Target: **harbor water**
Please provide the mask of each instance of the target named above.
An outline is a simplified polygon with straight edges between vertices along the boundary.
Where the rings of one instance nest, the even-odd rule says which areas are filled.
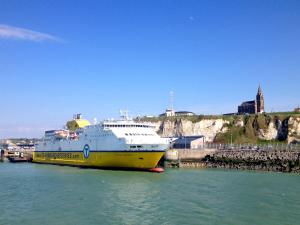
[[[27,225],[54,224],[59,225],[116,224],[220,224],[241,225],[245,224],[282,225],[300,224],[300,176],[296,174],[287,174],[267,172],[257,172],[208,169],[168,169],[162,174],[132,171],[117,171],[90,169],[82,169],[74,167],[34,164],[29,163],[15,164],[5,162],[0,164],[0,225],[18,224]]]

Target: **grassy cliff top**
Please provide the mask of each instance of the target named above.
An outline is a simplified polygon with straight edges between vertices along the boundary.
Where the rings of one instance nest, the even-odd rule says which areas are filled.
[[[282,121],[289,117],[300,117],[300,113],[298,112],[274,112],[272,113],[255,114],[247,115],[197,115],[193,116],[173,117],[142,117],[138,119],[141,121],[150,122],[171,121],[175,121],[181,119],[187,120],[192,122],[195,123],[205,119],[221,119],[226,120],[232,123],[238,120],[244,120],[248,118],[257,117],[259,121],[262,118],[268,118],[269,120],[273,120],[276,118]]]
[[[168,117],[164,116],[160,117],[142,117],[138,119],[141,121],[153,122],[168,121],[175,121],[181,119],[187,120],[195,123],[205,119],[218,119],[231,120],[236,117],[242,117],[237,115],[236,116],[232,116],[214,115],[195,115],[193,116],[178,116]]]

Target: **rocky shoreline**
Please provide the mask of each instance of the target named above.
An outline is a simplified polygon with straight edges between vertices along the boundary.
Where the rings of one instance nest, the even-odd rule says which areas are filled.
[[[300,173],[300,151],[289,151],[291,150],[283,151],[277,151],[273,150],[267,151],[256,151],[250,150],[246,151],[244,150],[236,151],[238,150],[233,151],[227,150],[229,151],[217,151],[213,156],[208,155],[202,159],[205,164],[206,168],[223,168],[245,170],[261,170],[266,171],[285,172],[289,172]]]
[[[173,167],[182,168],[220,168],[240,170],[253,170],[270,171],[279,172],[296,173],[300,173],[300,150],[268,150],[264,151],[260,150],[216,150],[216,151],[205,156],[201,158],[194,158],[190,157],[184,158],[178,158],[178,160],[165,160],[165,167],[170,168],[175,168]]]

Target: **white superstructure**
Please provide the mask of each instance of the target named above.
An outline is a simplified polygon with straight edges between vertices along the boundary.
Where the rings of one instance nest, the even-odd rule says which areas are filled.
[[[67,130],[46,131],[44,136],[41,142],[37,144],[36,151],[82,151],[83,147],[88,144],[91,151],[165,151],[169,143],[155,132],[155,126],[151,124],[147,123],[136,122],[128,119],[123,119],[121,120],[107,120],[95,125],[89,125],[79,129],[72,133]]]

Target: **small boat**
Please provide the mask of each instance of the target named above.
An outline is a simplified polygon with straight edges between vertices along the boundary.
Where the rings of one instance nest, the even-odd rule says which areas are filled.
[[[22,162],[27,162],[30,161],[26,158],[16,157],[8,157],[8,160],[13,163]]]
[[[30,162],[31,160],[31,159],[23,155],[25,154],[22,153],[18,153],[20,154],[17,154],[13,156],[9,156],[7,157],[9,161],[13,163],[22,162]]]

